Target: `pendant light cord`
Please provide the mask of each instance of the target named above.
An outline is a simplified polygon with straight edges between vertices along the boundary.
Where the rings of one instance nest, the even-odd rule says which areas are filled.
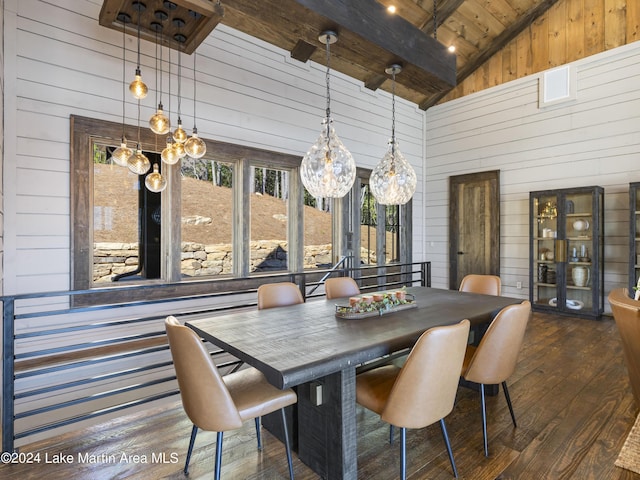
[[[395,159],[395,142],[396,144],[395,137],[395,95],[396,79],[395,81],[396,74],[396,70],[394,67],[392,70],[392,154]]]
[[[327,137],[327,144],[329,147],[330,131],[330,69],[330,44],[331,42],[328,34],[326,37],[326,56],[327,60],[326,77],[326,115],[327,123],[326,127],[327,131],[326,135]]]
[[[126,69],[125,52],[126,52],[125,47],[125,36],[126,22],[124,17],[122,21],[123,25],[123,36],[122,47],[123,51],[122,56],[123,60],[122,77],[122,86],[123,90],[122,101],[122,143],[124,143],[125,135],[125,106],[126,88],[125,67]]]
[[[437,39],[437,0],[434,0],[433,5],[433,14],[434,34],[434,39],[438,40]]]
[[[182,51],[178,50],[178,86],[177,97],[178,103],[177,107],[178,121],[179,122],[182,120],[180,119],[181,113],[181,52]]]
[[[196,130],[196,88],[197,84],[196,79],[196,53],[194,50],[193,57],[193,80],[194,84],[193,89],[193,125],[194,133]]]

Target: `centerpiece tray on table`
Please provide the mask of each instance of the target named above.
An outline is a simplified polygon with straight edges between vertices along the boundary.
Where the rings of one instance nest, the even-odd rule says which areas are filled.
[[[395,290],[367,293],[356,296],[349,297],[349,304],[336,304],[336,317],[346,319],[360,319],[392,313],[405,309],[416,308],[417,306],[414,296],[402,289],[400,290]]]

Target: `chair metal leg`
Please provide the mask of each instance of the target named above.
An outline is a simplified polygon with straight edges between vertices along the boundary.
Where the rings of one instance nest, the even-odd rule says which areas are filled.
[[[186,458],[184,469],[183,471],[185,475],[189,474],[188,468],[189,470],[189,465],[191,456],[195,441],[197,433],[198,433],[198,427],[195,425],[193,425],[191,434],[190,441]]]
[[[445,423],[444,418],[440,420],[440,424],[443,437],[447,450],[450,462],[452,467],[453,473],[455,478],[458,478],[457,468],[456,467],[455,462],[448,435]]]
[[[394,442],[394,425],[390,425],[389,434],[389,442],[392,446]]]
[[[283,428],[285,443],[289,472],[290,480],[294,480],[294,474],[293,469],[292,460],[288,430],[285,409],[282,407],[281,412],[283,424]]]
[[[503,389],[506,401],[510,412],[514,427],[517,427],[516,421],[510,397],[507,386],[506,381],[503,381],[502,384]]]
[[[401,435],[401,446],[400,467],[400,476],[401,480],[406,480],[406,428],[402,427],[400,431]]]
[[[223,432],[217,432],[216,447],[215,461],[215,465],[214,480],[220,480],[221,471],[222,453],[223,436]]]
[[[260,417],[256,417],[255,419],[255,423],[257,442],[257,446],[258,450],[262,450],[261,434],[260,423]]]
[[[489,457],[488,450],[487,426],[486,415],[485,391],[485,384],[480,384],[481,403],[482,423],[483,430],[484,448],[485,457]]]

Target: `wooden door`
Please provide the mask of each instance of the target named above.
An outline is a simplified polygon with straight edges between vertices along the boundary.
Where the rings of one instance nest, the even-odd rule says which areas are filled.
[[[449,284],[450,289],[458,289],[462,278],[469,273],[500,275],[500,211],[499,170],[450,177],[450,193],[449,234],[450,246],[449,259],[450,263]]]

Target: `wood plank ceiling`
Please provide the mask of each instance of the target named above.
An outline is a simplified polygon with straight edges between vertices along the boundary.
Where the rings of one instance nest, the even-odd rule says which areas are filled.
[[[328,28],[338,31],[341,39],[331,47],[331,67],[361,81],[369,88],[391,90],[391,81],[384,71],[385,64],[396,62],[404,64],[404,71],[397,76],[396,94],[426,109],[435,104],[459,83],[470,75],[555,4],[558,0],[328,0],[262,0],[258,2],[247,0],[221,0],[226,12],[221,22],[291,52],[292,56],[303,61],[310,59],[321,64],[326,64],[324,46],[316,39],[321,30]],[[421,36],[435,39],[443,47],[455,46],[455,79],[452,86],[443,81],[426,84],[405,59],[388,55],[384,58],[377,52],[363,52],[355,59],[346,52],[357,47],[358,36],[345,31],[345,13],[359,12],[372,29],[380,30],[383,36],[391,37],[397,33],[393,28],[403,28],[394,24],[394,16],[400,17],[418,30]],[[334,10],[324,19],[310,13],[309,9],[296,7],[300,4],[329,4]],[[386,26],[374,24],[367,18],[375,7],[384,7],[384,14],[389,22]],[[415,42],[412,37],[400,35],[394,38],[401,42]],[[429,57],[430,51],[413,51],[419,56]],[[389,13],[386,8],[395,6],[395,14]],[[404,46],[412,49],[416,43],[410,43]],[[300,53],[301,46],[307,47]]]
[[[404,70],[396,77],[396,94],[426,109],[435,104],[459,83],[469,76],[555,4],[557,0],[253,0],[141,0],[146,2],[146,10],[140,22],[152,24],[156,10],[173,6],[174,12],[186,8],[185,21],[205,21],[206,25],[198,27],[197,39],[187,38],[181,49],[190,53],[219,22],[286,50],[296,59],[303,62],[311,60],[326,65],[326,49],[317,37],[325,30],[336,31],[340,40],[331,46],[331,68],[363,82],[367,88],[391,91],[391,80],[384,70],[389,64],[400,63]],[[131,7],[133,0],[105,0],[99,23],[112,28],[122,28],[117,19],[120,12],[128,12],[131,19],[138,16]],[[143,24],[142,30],[147,39],[153,39],[157,32]],[[176,48],[176,42],[167,40],[165,44]],[[129,33],[134,33],[136,25],[130,24]],[[448,51],[450,46],[455,46],[455,54]],[[388,7],[395,7],[395,13],[389,12]]]

